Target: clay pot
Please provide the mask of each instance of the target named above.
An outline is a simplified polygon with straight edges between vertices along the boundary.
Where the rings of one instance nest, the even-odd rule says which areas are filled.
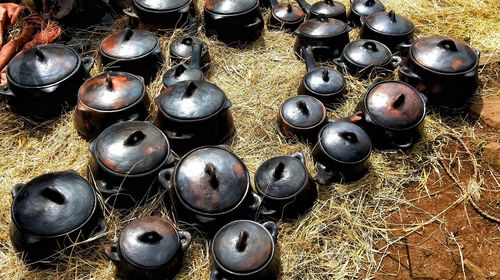
[[[291,4],[291,3],[286,4],[282,3],[281,4],[276,0],[270,0],[272,9],[268,22],[269,28],[280,29],[287,31],[292,32],[304,21],[305,17],[305,13],[301,9],[301,8]]]
[[[201,68],[201,61],[202,45],[194,40],[192,46],[192,55],[191,59],[189,63],[185,63],[179,64],[171,68],[166,71],[163,77],[163,84],[166,88],[176,83],[183,81],[189,81],[204,80],[204,74]]]
[[[193,0],[171,0],[167,1],[157,0],[133,0],[133,6],[122,11],[130,17],[131,24],[135,27],[154,32],[173,29],[181,27],[185,25],[189,22],[189,16],[196,13]]]
[[[326,17],[340,20],[347,23],[346,6],[340,2],[331,0],[325,0],[317,2],[311,5],[305,0],[298,0],[298,3],[307,14],[308,19],[316,18],[322,15]]]

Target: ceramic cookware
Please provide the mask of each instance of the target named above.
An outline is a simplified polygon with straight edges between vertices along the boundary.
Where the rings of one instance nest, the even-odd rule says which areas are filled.
[[[385,11],[385,6],[381,1],[377,0],[351,0],[351,7],[348,15],[348,19],[350,23],[354,26],[361,26],[362,22],[364,18],[372,14],[377,12],[381,12]]]
[[[305,0],[298,0],[298,3],[307,14],[307,19],[316,18],[321,15],[325,16],[329,18],[337,19],[342,21],[347,22],[346,8],[345,5],[340,2],[332,0],[323,0],[315,3],[311,5]]]
[[[170,59],[173,64],[177,64],[183,62],[189,61],[191,59],[193,52],[193,43],[196,42],[202,45],[201,60],[201,67],[203,71],[208,71],[211,60],[209,52],[208,47],[202,39],[198,37],[198,17],[190,17],[189,27],[187,29],[187,34],[176,38],[171,42],[169,50],[170,55]]]
[[[189,20],[189,16],[196,13],[194,5],[194,1],[190,0],[133,0],[133,7],[128,8],[123,10],[124,13],[130,17],[132,25],[138,28],[154,32],[168,30],[181,27],[187,24]]]
[[[189,63],[182,63],[175,66],[167,70],[163,76],[163,84],[166,88],[176,83],[183,81],[189,81],[204,80],[204,74],[201,68],[201,61],[202,45],[196,41],[193,41],[191,45],[192,47],[192,55],[191,59]]]
[[[284,4],[285,3],[280,3],[276,0],[270,0],[271,5],[272,9],[268,22],[269,28],[279,29],[283,29],[292,32],[304,21],[305,17],[305,13],[297,6],[290,3]]]

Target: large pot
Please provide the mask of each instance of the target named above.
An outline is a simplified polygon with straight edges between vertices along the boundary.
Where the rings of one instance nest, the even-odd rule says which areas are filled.
[[[89,181],[93,182],[104,198],[106,203],[116,208],[127,208],[134,207],[139,203],[143,203],[158,193],[159,189],[157,178],[159,171],[173,164],[174,158],[167,138],[159,129],[149,122],[129,121],[115,124],[105,129],[89,146],[91,156],[89,160]]]
[[[145,280],[164,279],[173,279],[182,266],[183,255],[190,245],[191,240],[191,236],[188,232],[182,231],[178,231],[171,222],[155,216],[147,216],[135,219],[127,224],[120,234],[119,241],[105,248],[105,254],[117,265],[117,271],[116,275],[121,279],[141,279]]]
[[[163,85],[166,87],[172,86],[174,84],[183,81],[189,81],[204,80],[204,74],[201,68],[202,45],[196,41],[193,41],[191,45],[192,49],[192,55],[189,63],[182,63],[175,66],[167,70],[163,76]]]
[[[478,69],[480,54],[479,50],[472,48],[462,41],[444,36],[433,36],[416,40],[410,48],[408,56],[399,69],[400,79],[411,85],[424,94],[429,98],[429,102],[440,105],[457,106],[463,105],[466,101],[472,97],[478,85]]]
[[[236,219],[249,218],[255,215],[261,199],[251,191],[249,172],[241,159],[229,150],[228,146],[205,146],[193,150],[184,156],[174,168],[166,169],[160,172],[159,177],[160,182],[167,190],[169,195],[165,197],[166,204],[172,206],[174,211],[180,220],[194,224],[202,231],[212,234],[225,224]]]
[[[133,26],[142,29],[154,32],[168,30],[181,27],[187,24],[190,16],[196,13],[193,0],[171,0],[167,1],[163,0],[133,0],[133,7],[124,10],[124,13],[130,17]]]
[[[56,44],[47,44],[28,49],[19,53],[11,59],[7,67],[7,76],[8,86],[4,88],[0,88],[0,95],[5,95],[19,113],[42,119],[58,116],[67,109],[67,107],[75,104],[79,86],[89,77],[89,72],[93,65],[94,61],[93,57],[87,57],[81,58],[77,52],[68,46]]]
[[[350,23],[354,26],[361,26],[362,22],[364,18],[374,13],[378,12],[382,12],[386,10],[384,4],[379,0],[351,0],[351,7],[348,15],[348,19]]]
[[[289,3],[288,4],[280,3],[276,0],[270,0],[271,5],[272,9],[268,22],[268,28],[281,29],[292,32],[304,21],[305,17],[305,13],[298,7]]]
[[[340,20],[347,23],[346,6],[340,2],[331,0],[323,0],[315,3],[311,5],[305,0],[298,0],[298,3],[307,14],[308,19],[316,18],[321,15],[326,17]]]
[[[158,111],[156,119],[157,125],[168,137],[174,151],[179,154],[184,154],[194,148],[206,145],[213,145],[222,144],[229,140],[234,134],[235,130],[232,116],[229,110],[232,104],[221,89],[215,85],[205,81],[182,81],[165,88],[161,94],[156,98],[156,103],[158,107]]]
[[[74,124],[78,132],[87,139],[92,139],[109,126],[117,122],[135,120],[144,120],[147,118],[150,101],[146,92],[143,78],[126,72],[114,72],[108,71],[94,77],[86,81],[79,89],[77,105],[74,116]]]
[[[11,210],[12,222],[10,228],[10,236],[14,249],[19,252],[23,252],[26,261],[30,263],[39,261],[55,263],[58,252],[78,242],[91,238],[101,237],[106,232],[106,223],[95,191],[86,180],[72,170],[68,171],[49,173],[36,177],[25,184],[15,185],[12,191],[13,200]]]

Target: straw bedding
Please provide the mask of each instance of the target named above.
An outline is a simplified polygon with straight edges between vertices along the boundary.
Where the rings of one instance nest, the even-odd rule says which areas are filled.
[[[404,200],[402,193],[407,186],[425,187],[429,171],[438,167],[437,155],[433,148],[434,139],[446,132],[463,138],[474,153],[478,153],[487,139],[476,139],[475,134],[480,124],[467,115],[467,110],[431,111],[426,120],[424,137],[411,151],[392,153],[374,152],[371,159],[372,167],[368,175],[355,183],[321,186],[318,201],[310,212],[295,222],[279,224],[283,279],[333,279],[358,277],[371,278],[380,265],[376,255],[384,252],[386,248],[375,247],[382,241],[389,245],[391,239],[385,219],[400,207],[412,203]],[[74,169],[84,175],[88,156],[87,142],[78,136],[73,126],[72,111],[57,119],[38,124],[13,114],[4,103],[0,104],[0,279],[112,279],[115,267],[103,254],[103,246],[117,239],[122,227],[132,218],[152,214],[172,218],[163,208],[160,196],[154,203],[126,213],[108,210],[109,229],[106,237],[88,247],[66,252],[58,268],[46,271],[29,270],[16,256],[10,244],[8,232],[10,220],[11,186],[46,172]],[[305,154],[309,170],[315,174],[308,146],[287,140],[277,131],[276,117],[280,104],[287,98],[296,94],[296,90],[305,71],[305,65],[293,55],[294,36],[282,32],[266,30],[263,36],[253,44],[241,49],[228,48],[219,42],[207,39],[212,57],[212,64],[208,79],[223,89],[233,103],[232,112],[234,116],[237,133],[230,145],[236,154],[243,158],[253,176],[259,164],[271,157],[300,151]],[[486,63],[480,70],[481,85],[477,95],[489,96],[498,95],[500,68],[498,63],[487,63],[499,58],[500,26],[499,2],[495,0],[413,0],[385,0],[385,5],[415,22],[418,37],[436,34],[449,35],[463,40],[482,51],[482,61]],[[207,279],[209,272],[208,242],[195,233],[196,238],[188,251],[179,279]],[[348,97],[345,104],[329,114],[332,119],[351,114],[372,80],[362,81],[346,76],[348,83]],[[82,36],[90,36],[95,46],[107,31],[97,29],[90,31],[82,31]],[[152,98],[161,91],[161,72],[155,82],[147,88]],[[167,54],[170,38],[166,36],[161,38],[163,54]],[[92,71],[93,76],[103,70],[99,61]],[[181,228],[195,232],[191,225],[181,224]],[[116,29],[121,28],[125,22],[124,18],[116,24]],[[415,230],[419,225],[408,225],[408,231]],[[351,40],[357,38],[357,31],[353,31]],[[91,55],[98,56],[97,51],[91,51]],[[172,36],[178,36],[183,32],[179,31]]]

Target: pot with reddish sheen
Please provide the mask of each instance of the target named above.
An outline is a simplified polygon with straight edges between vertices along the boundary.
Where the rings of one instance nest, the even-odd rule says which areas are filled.
[[[175,66],[166,71],[163,77],[163,86],[168,87],[176,83],[183,81],[189,81],[204,80],[204,74],[201,68],[201,61],[202,45],[195,41],[192,44],[192,55],[191,59],[189,63],[183,63]]]
[[[168,30],[181,27],[187,24],[189,20],[189,16],[196,13],[193,0],[171,0],[167,1],[163,0],[133,0],[133,7],[128,8],[123,10],[124,13],[129,16],[133,26],[142,29],[154,32],[161,30]]]
[[[169,53],[172,64],[176,64],[190,60],[192,56],[193,52],[193,47],[194,43],[201,44],[202,48],[201,55],[201,69],[204,71],[208,71],[211,60],[209,52],[208,47],[204,41],[198,37],[198,17],[190,17],[190,24],[187,31],[186,35],[175,38],[170,45]]]
[[[276,0],[270,0],[272,9],[271,14],[269,18],[268,24],[270,28],[279,29],[283,29],[291,32],[295,30],[304,20],[305,16],[304,12],[298,7],[289,3],[288,4],[280,3]]]
[[[347,22],[346,8],[345,5],[337,1],[329,0],[325,0],[317,2],[311,5],[305,0],[298,0],[298,3],[307,14],[307,18],[310,19],[319,17],[321,15],[326,17],[340,20],[344,22]]]
[[[378,12],[382,12],[386,10],[385,6],[381,1],[377,0],[351,0],[351,8],[348,15],[348,19],[352,25],[357,26],[361,26],[364,18],[374,13]]]

